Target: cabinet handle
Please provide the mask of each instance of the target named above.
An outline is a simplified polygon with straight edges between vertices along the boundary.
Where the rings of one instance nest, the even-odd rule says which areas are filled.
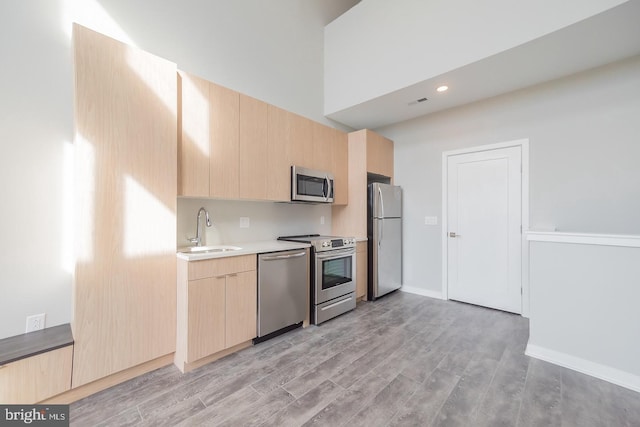
[[[238,275],[238,273],[231,273],[233,274],[229,274],[226,276],[233,277],[234,277]]]

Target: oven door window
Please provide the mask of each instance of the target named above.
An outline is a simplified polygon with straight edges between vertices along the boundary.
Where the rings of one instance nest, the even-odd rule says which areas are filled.
[[[352,266],[352,255],[338,258],[326,260],[322,261],[322,288],[323,290],[338,286],[353,281]]]

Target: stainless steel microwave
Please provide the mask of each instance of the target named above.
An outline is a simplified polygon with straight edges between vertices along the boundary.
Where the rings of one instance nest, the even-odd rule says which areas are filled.
[[[334,178],[333,173],[314,170],[297,166],[291,166],[291,201],[300,201],[322,203],[332,203],[334,200]]]

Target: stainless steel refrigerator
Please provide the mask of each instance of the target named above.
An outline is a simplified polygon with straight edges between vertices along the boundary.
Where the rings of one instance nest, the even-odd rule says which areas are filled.
[[[374,300],[401,287],[402,281],[402,191],[401,187],[380,183],[373,183],[368,186],[368,279],[368,300]]]

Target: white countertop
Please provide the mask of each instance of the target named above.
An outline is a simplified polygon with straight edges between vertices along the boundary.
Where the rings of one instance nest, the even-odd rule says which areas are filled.
[[[280,241],[276,240],[270,240],[268,241],[255,242],[235,243],[226,244],[224,245],[235,246],[242,248],[240,250],[219,252],[201,253],[185,253],[177,252],[177,257],[184,260],[191,261],[228,257],[242,255],[263,253],[281,251],[309,248],[311,245],[307,243],[299,242]]]

